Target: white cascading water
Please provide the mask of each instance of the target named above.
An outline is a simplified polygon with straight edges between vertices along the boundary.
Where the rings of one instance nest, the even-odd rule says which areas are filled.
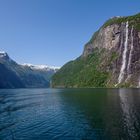
[[[130,70],[130,66],[132,58],[132,54],[134,46],[133,44],[134,40],[133,35],[133,28],[132,26],[131,33],[131,45],[129,57],[127,69],[127,73],[129,74]],[[128,76],[129,76],[129,75],[128,74]]]
[[[118,80],[118,84],[120,84],[122,81],[123,80],[126,67],[126,61],[127,63],[126,59],[127,61],[126,55],[127,57],[127,52],[128,46],[127,48],[128,44],[128,29],[129,25],[127,20],[126,27],[126,37],[124,47],[123,56],[122,60],[122,64],[119,76]]]
[[[138,85],[137,88],[140,88],[140,80],[138,81]],[[140,79],[140,78],[139,78]]]

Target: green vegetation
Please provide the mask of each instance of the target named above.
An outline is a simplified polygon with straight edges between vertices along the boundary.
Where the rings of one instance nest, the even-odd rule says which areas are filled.
[[[87,44],[85,44],[85,47],[88,45],[93,43],[94,41],[94,39],[95,41],[99,32],[99,30],[95,32]]]
[[[116,83],[115,79],[118,72],[119,71],[115,70],[113,69],[116,68],[120,65],[118,61],[118,57],[120,57],[120,54],[118,50],[114,49],[109,50],[105,49],[101,49],[100,39],[104,38],[100,36],[99,31],[103,31],[99,29],[98,31],[94,33],[94,34],[90,40],[85,46],[86,55],[83,55],[75,60],[70,62],[65,65],[53,76],[52,81],[52,87],[113,87]],[[115,24],[119,24],[129,22],[129,26],[131,29],[132,25],[135,29],[135,30],[140,31],[140,13],[138,14],[133,16],[125,17],[115,17],[111,19],[110,19],[100,28],[103,29],[108,26]],[[128,83],[119,84],[118,87],[132,87],[133,84],[130,82],[126,82]],[[94,48],[98,46],[100,47],[98,48]],[[94,45],[94,43],[95,39],[96,41]]]
[[[110,62],[111,62],[117,59],[119,56],[117,52],[112,52]]]
[[[104,28],[111,25],[116,24],[126,23],[128,21],[129,22],[129,26],[132,26],[133,25],[136,30],[140,31],[140,13],[132,16],[124,17],[116,17],[112,18],[105,22],[103,26],[100,28]],[[96,31],[88,42],[89,43],[85,44],[85,47],[88,46],[88,45],[93,43],[96,39],[99,33],[100,29],[97,31]]]
[[[136,24],[138,25],[135,25],[135,28],[138,30],[140,30],[140,24]]]
[[[104,87],[106,86],[106,82],[108,77],[108,73],[99,69],[99,65],[101,62],[101,53],[102,55],[103,51],[98,51],[100,50],[96,49],[93,54],[89,56],[86,58],[79,57],[74,61],[72,61],[63,66],[53,77],[53,79],[52,86],[57,87],[55,86],[66,87]]]
[[[130,84],[132,83],[127,82],[127,83],[120,84],[116,87],[119,88],[125,88],[134,87]]]
[[[124,17],[115,17],[110,19],[106,22],[105,23],[103,26],[103,28],[104,28],[113,24],[120,24],[124,22],[124,23],[128,21],[130,24],[130,25],[134,25],[135,29],[136,29],[140,30],[140,13],[132,16]]]

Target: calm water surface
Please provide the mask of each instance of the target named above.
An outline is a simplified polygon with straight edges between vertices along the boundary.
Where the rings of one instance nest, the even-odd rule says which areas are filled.
[[[0,140],[134,140],[140,140],[140,89],[18,89],[6,90],[2,89],[4,90],[0,90]]]

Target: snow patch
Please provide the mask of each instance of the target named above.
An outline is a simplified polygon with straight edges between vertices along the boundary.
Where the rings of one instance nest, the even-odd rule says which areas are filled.
[[[45,70],[55,70],[55,71],[61,68],[59,67],[52,66],[44,65],[35,65],[27,63],[25,63],[20,65],[25,66],[32,68],[31,69]]]
[[[8,55],[7,54],[5,51],[0,51],[0,57],[4,57]]]

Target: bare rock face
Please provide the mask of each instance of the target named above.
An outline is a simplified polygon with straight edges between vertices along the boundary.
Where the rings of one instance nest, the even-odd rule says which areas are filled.
[[[140,35],[140,31],[135,27],[136,21],[127,21],[119,23],[114,23],[105,27],[103,26],[93,37],[89,43],[85,45],[84,51],[82,55],[82,57],[87,57],[93,53],[96,48],[100,50],[105,50],[105,53],[101,55],[105,57],[102,58],[102,62],[101,66],[104,71],[108,71],[110,73],[110,77],[108,79],[107,86],[111,87],[118,86],[131,86],[135,87],[140,86]],[[114,57],[114,60],[109,61],[111,57]],[[139,21],[138,24],[140,23]]]
[[[83,53],[84,58],[85,57],[92,53],[95,47],[96,48],[100,48],[100,49],[104,48],[110,50],[114,47],[116,46],[119,41],[121,29],[120,29],[119,25],[115,25],[117,24],[113,25],[112,25],[105,28],[101,28],[95,35],[94,37],[94,41],[91,43],[87,44]]]
[[[88,43],[85,45],[84,50],[81,56],[75,60],[70,62],[65,65],[53,76],[52,85],[55,87],[59,86],[68,87],[140,87],[140,14],[126,17],[115,17],[110,19],[96,32],[94,34]]]

